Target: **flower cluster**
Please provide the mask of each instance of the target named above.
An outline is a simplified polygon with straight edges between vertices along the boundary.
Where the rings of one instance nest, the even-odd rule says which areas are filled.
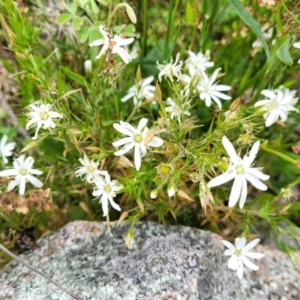
[[[89,159],[86,155],[82,158],[78,159],[83,166],[84,167],[79,167],[75,172],[75,177],[81,177],[81,179],[93,184],[94,191],[93,191],[92,195],[96,197],[96,200],[99,196],[102,206],[103,216],[107,216],[108,212],[108,203],[116,210],[121,211],[120,206],[114,202],[113,197],[115,197],[117,192],[123,188],[123,186],[119,184],[117,180],[112,180],[108,172],[104,170],[98,170],[99,163]]]

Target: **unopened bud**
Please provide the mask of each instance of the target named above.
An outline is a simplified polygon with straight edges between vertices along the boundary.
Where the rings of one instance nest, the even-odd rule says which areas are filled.
[[[240,105],[241,103],[241,97],[238,97],[238,98],[234,100],[230,106],[230,109],[228,109],[232,112],[236,111]]]
[[[170,197],[174,196],[176,191],[174,185],[173,184],[169,184],[167,190],[168,196]]]
[[[86,60],[85,59],[84,64],[85,73],[90,73],[92,70],[92,61],[90,60]]]
[[[150,194],[150,198],[152,199],[156,199],[158,195],[158,191],[156,190],[152,190]]]
[[[128,249],[132,249],[133,248],[134,240],[134,233],[132,228],[131,228],[126,232],[125,239],[125,245],[126,245]]]

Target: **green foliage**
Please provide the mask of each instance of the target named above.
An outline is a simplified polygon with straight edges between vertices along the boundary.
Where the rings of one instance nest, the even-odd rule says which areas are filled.
[[[260,100],[267,98],[260,93],[263,89],[274,90],[282,86],[292,90],[299,89],[296,78],[300,65],[296,63],[300,53],[292,44],[300,38],[295,17],[299,14],[300,6],[292,7],[288,21],[285,16],[289,6],[281,3],[272,8],[259,7],[257,1],[211,0],[158,1],[152,5],[146,0],[139,1],[135,6],[121,1],[77,0],[59,8],[60,14],[46,10],[47,2],[42,0],[36,5],[17,4],[10,0],[0,1],[1,42],[8,46],[0,52],[3,69],[11,75],[18,89],[14,95],[1,87],[4,97],[9,97],[9,106],[19,121],[18,125],[1,113],[0,139],[4,134],[17,143],[14,156],[26,155],[34,158],[34,168],[42,171],[43,191],[27,183],[24,197],[5,190],[10,179],[1,177],[0,220],[1,239],[13,248],[15,240],[10,241],[9,229],[19,232],[34,225],[37,235],[64,225],[68,221],[79,219],[103,220],[102,203],[92,195],[95,185],[74,175],[82,165],[78,160],[86,157],[99,163],[98,170],[107,170],[112,179],[117,181],[124,187],[112,198],[121,208],[120,212],[109,206],[110,219],[134,223],[144,219],[171,224],[181,224],[210,230],[230,239],[239,235],[253,235],[259,232],[278,241],[278,246],[288,252],[290,248],[283,238],[287,235],[299,244],[299,197],[297,193],[300,183],[299,135],[296,131],[298,111],[290,111],[287,120],[279,120],[271,126],[265,127],[265,107],[253,106]],[[210,189],[207,185],[209,181],[227,170],[230,163],[222,142],[223,136],[227,136],[241,157],[249,153],[254,143],[260,141],[260,149],[253,163],[269,176],[267,191],[258,190],[248,182],[248,196],[244,207],[228,207],[232,182]],[[230,91],[221,91],[232,99],[222,101],[222,108],[213,101],[208,106],[196,88],[204,76],[201,72],[191,75],[185,62],[189,57],[188,50],[202,54],[204,61],[215,63],[204,73],[210,76],[220,67],[216,80],[217,84],[231,86]],[[143,156],[140,170],[135,169],[134,151],[119,156],[113,154],[123,146],[115,147],[111,144],[125,137],[113,127],[121,121],[137,126],[142,118],[147,118],[149,130],[145,138],[148,152]],[[29,119],[30,105],[49,104],[52,111],[61,113],[64,117],[54,120],[55,128],[40,128],[37,140],[31,140],[35,128],[24,130]],[[152,96],[147,99],[120,101],[134,84],[140,88],[141,80],[153,76]],[[179,73],[190,75],[189,79],[177,76],[176,71],[160,80],[157,64],[174,62],[178,53],[182,64]],[[122,52],[139,54],[127,64],[122,56]],[[118,39],[134,39],[133,43],[117,48]],[[163,139],[162,147],[150,147],[155,136]],[[12,168],[9,165],[1,165],[1,170]],[[91,43],[98,40],[98,46],[90,47]],[[170,107],[169,97],[173,102],[173,111]],[[294,102],[295,108],[299,109],[299,103]]]

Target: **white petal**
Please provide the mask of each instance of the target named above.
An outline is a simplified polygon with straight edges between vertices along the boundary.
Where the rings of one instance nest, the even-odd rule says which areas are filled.
[[[256,177],[249,173],[245,173],[244,175],[247,180],[256,188],[260,190],[265,191],[268,189],[267,185],[266,185],[263,183]]]
[[[236,248],[241,249],[246,245],[246,239],[243,237],[239,238],[236,238],[235,240],[235,244]]]
[[[112,52],[114,53],[115,52],[119,55],[126,65],[127,64],[132,60],[130,56],[125,49],[124,49],[120,47],[116,47],[118,48],[114,48]]]
[[[104,193],[101,198],[102,207],[103,213],[103,217],[107,216],[108,212],[108,202],[107,195],[108,194]]]
[[[156,137],[156,135],[148,145],[152,147],[158,147],[162,146],[163,142],[163,141],[160,137]]]
[[[237,203],[240,198],[242,187],[242,177],[238,176],[236,176],[234,180],[234,182],[231,191],[229,199],[228,207],[232,207]]]
[[[242,179],[242,186],[241,195],[240,197],[239,208],[242,209],[244,205],[247,198],[247,182],[245,178],[243,176]]]
[[[244,256],[245,257],[242,257],[243,262],[249,269],[254,270],[255,270],[255,271],[259,269],[259,267],[251,262],[249,259]]]
[[[104,41],[103,39],[100,39],[96,40],[89,44],[90,47],[98,46],[103,45]]]
[[[112,197],[109,197],[109,200],[111,205],[115,210],[120,211],[121,211],[121,209],[119,205],[113,201]]]
[[[134,149],[134,163],[137,171],[138,170],[139,170],[141,166],[141,157],[139,149],[139,145],[136,145]]]
[[[243,249],[243,253],[245,253],[251,250],[259,243],[260,239],[258,238],[257,238],[253,240],[246,245]]]
[[[263,95],[271,99],[272,99],[276,98],[276,94],[272,91],[270,90],[262,90],[261,93]]]
[[[271,177],[270,176],[262,173],[259,169],[260,168],[249,168],[246,170],[246,174],[249,173],[258,178],[262,180],[267,180]]]
[[[256,259],[259,259],[265,257],[265,254],[261,253],[251,252],[249,252],[245,254],[245,256]]]
[[[144,118],[142,118],[139,123],[137,128],[140,133],[145,127],[148,121],[148,119]]]
[[[238,266],[238,260],[236,255],[233,255],[233,257],[232,255],[228,261],[228,268],[234,270],[236,270]]]
[[[116,152],[114,152],[114,155],[117,156],[121,156],[123,155],[132,149],[135,145],[134,143],[130,143],[126,145],[123,148]]]
[[[13,176],[15,176],[19,174],[19,171],[16,169],[10,169],[8,170],[4,170],[0,172],[0,177]]]
[[[239,164],[240,161],[238,155],[237,155],[235,150],[232,144],[226,136],[224,135],[222,139],[222,143],[225,149],[231,160],[234,164]]]
[[[24,195],[25,191],[26,180],[24,176],[23,175],[20,179],[19,186],[19,193],[20,195]]]
[[[226,172],[214,178],[208,182],[207,186],[210,188],[218,186],[223,184],[231,180],[235,177],[235,175],[234,173],[230,173]]]
[[[228,248],[231,250],[235,250],[235,246],[231,243],[225,240],[220,241]]]
[[[134,132],[133,132],[127,128],[126,127],[125,123],[124,125],[125,121],[124,123],[123,121],[121,125],[117,123],[114,123],[113,126],[116,130],[125,135],[129,136],[133,136],[134,134]]]
[[[133,138],[131,137],[127,137],[123,138],[119,140],[112,143],[113,146],[117,147],[123,145],[127,143],[131,143],[133,142]]]
[[[243,264],[241,260],[239,260],[238,263],[237,271],[237,275],[240,280],[243,278]]]
[[[26,175],[28,176],[26,176],[29,182],[33,184],[31,185],[35,185],[34,186],[39,188],[43,186],[43,183],[35,177],[28,174]]]
[[[18,181],[17,180],[13,180],[9,182],[7,189],[8,192],[14,189],[17,184],[18,186]]]

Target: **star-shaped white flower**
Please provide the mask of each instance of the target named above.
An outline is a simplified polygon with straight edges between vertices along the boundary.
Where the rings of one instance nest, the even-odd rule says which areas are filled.
[[[91,183],[94,181],[95,177],[97,177],[101,175],[104,176],[108,174],[108,171],[98,170],[99,162],[94,162],[94,160],[92,160],[90,161],[87,156],[84,156],[83,159],[81,157],[79,160],[83,167],[79,167],[75,172],[75,176],[78,177],[79,175],[82,179],[82,176],[84,176],[83,179],[90,183]]]
[[[8,157],[12,156],[12,152],[14,149],[16,145],[16,143],[15,142],[7,143],[6,145],[7,139],[7,135],[3,135],[3,136],[0,142],[0,158],[1,156],[5,165],[8,161],[7,157]]]
[[[196,70],[198,70],[205,71],[206,69],[214,66],[214,62],[211,62],[210,59],[209,51],[207,51],[204,55],[201,51],[197,54],[191,51],[188,51],[188,55],[189,55],[188,59],[186,61],[186,65],[188,69],[190,74],[195,74]]]
[[[36,129],[34,137],[31,138],[33,139],[37,139],[39,130],[42,126],[45,129],[51,128],[55,128],[56,126],[52,119],[58,118],[62,118],[64,116],[63,115],[57,112],[49,110],[51,109],[51,105],[49,104],[32,104],[28,106],[29,113],[28,111],[27,115],[28,119],[29,119],[26,125],[26,130],[30,129],[31,127],[35,125]]]
[[[247,180],[256,188],[263,191],[267,190],[267,186],[259,180],[268,180],[270,176],[263,174],[260,170],[263,168],[253,168],[252,165],[253,162],[259,149],[260,142],[258,141],[254,143],[250,152],[249,156],[245,155],[243,159],[238,156],[232,144],[225,135],[222,137],[222,143],[226,151],[230,158],[230,164],[227,170],[222,174],[211,180],[208,184],[209,188],[215,187],[223,184],[233,179],[234,181],[229,198],[229,202],[228,206],[233,207],[240,199],[239,206],[242,210],[247,197]]]
[[[280,87],[279,89],[271,90],[265,90],[261,91],[261,94],[270,99],[264,99],[259,101],[255,103],[254,107],[262,106],[262,108],[265,112],[263,116],[266,121],[264,126],[268,127],[275,123],[279,118],[284,122],[286,122],[289,111],[294,111],[299,112],[299,110],[293,106],[298,102],[298,97],[295,97],[297,91],[293,90],[291,92],[288,88]]]
[[[170,113],[171,119],[177,118],[179,123],[181,121],[181,117],[184,115],[190,116],[190,112],[186,110],[185,110],[178,105],[173,99],[169,98],[167,98],[166,103],[167,107],[165,108],[166,112]]]
[[[174,82],[173,77],[176,77],[178,81],[179,80],[181,73],[182,61],[179,61],[180,54],[178,53],[176,56],[175,62],[173,64],[173,58],[170,59],[172,60],[168,63],[163,64],[159,64],[157,60],[157,67],[160,71],[159,75],[157,76],[160,82],[163,76],[169,78],[172,82],[173,80]]]
[[[126,122],[120,121],[120,124],[114,123],[113,125],[116,130],[128,137],[126,137],[121,139],[113,143],[113,146],[117,147],[123,145],[123,148],[113,154],[117,156],[122,156],[133,148],[134,148],[134,163],[137,171],[141,166],[141,158],[147,154],[147,147],[159,147],[163,144],[163,140],[159,137],[155,136],[148,136],[149,129],[146,126],[148,121],[146,118],[142,118],[139,123],[137,128]]]
[[[108,203],[110,203],[113,208],[119,211],[121,211],[121,209],[119,205],[114,202],[113,197],[115,197],[117,192],[121,189],[123,188],[123,186],[119,184],[117,180],[111,180],[110,175],[107,173],[104,178],[100,176],[95,177],[94,180],[95,187],[94,188],[94,192],[91,194],[96,197],[100,197],[100,201],[102,205],[103,215],[105,217],[108,213]]]
[[[101,25],[100,24],[99,29],[103,37],[103,39],[96,40],[91,43],[89,47],[99,46],[103,45],[102,46],[101,50],[97,56],[96,55],[96,59],[98,59],[102,57],[106,52],[107,54],[107,60],[110,60],[111,54],[113,54],[117,53],[126,64],[128,64],[132,59],[129,53],[123,48],[122,47],[126,45],[131,44],[134,40],[134,38],[123,38],[117,35],[116,34],[113,38],[110,32]]]
[[[131,98],[133,98],[133,102],[135,106],[140,105],[142,100],[145,99],[149,99],[154,98],[154,96],[155,86],[151,85],[150,83],[154,80],[154,76],[151,76],[138,82],[133,86],[129,89],[127,95],[122,98],[121,99],[122,103],[127,101]]]
[[[247,266],[249,269],[257,271],[259,267],[251,262],[248,258],[260,259],[266,255],[262,253],[252,252],[250,251],[259,243],[260,239],[256,238],[246,245],[246,240],[243,236],[242,238],[235,238],[235,246],[226,240],[222,240],[222,242],[228,249],[225,250],[224,255],[231,256],[228,262],[228,268],[237,271],[237,275],[239,279],[243,279],[243,265]]]
[[[41,175],[42,173],[43,172],[32,168],[34,161],[34,159],[30,156],[28,156],[25,160],[25,155],[21,155],[20,157],[14,160],[13,165],[14,168],[12,169],[5,170],[0,172],[0,177],[13,176],[15,176],[14,179],[9,182],[8,186],[7,191],[11,191],[13,189],[17,186],[19,186],[19,194],[24,196],[26,183],[28,181],[34,185],[34,186],[39,188],[42,187],[43,183],[35,177],[32,175]]]
[[[216,103],[221,110],[222,106],[220,99],[226,100],[230,100],[232,98],[224,93],[220,93],[223,91],[227,91],[231,89],[231,87],[227,85],[219,85],[215,82],[217,78],[218,74],[221,69],[222,68],[217,68],[211,76],[208,76],[205,72],[201,72],[201,77],[196,86],[196,90],[197,89],[199,93],[200,99],[205,101],[206,106],[210,108],[212,101],[216,102]]]

